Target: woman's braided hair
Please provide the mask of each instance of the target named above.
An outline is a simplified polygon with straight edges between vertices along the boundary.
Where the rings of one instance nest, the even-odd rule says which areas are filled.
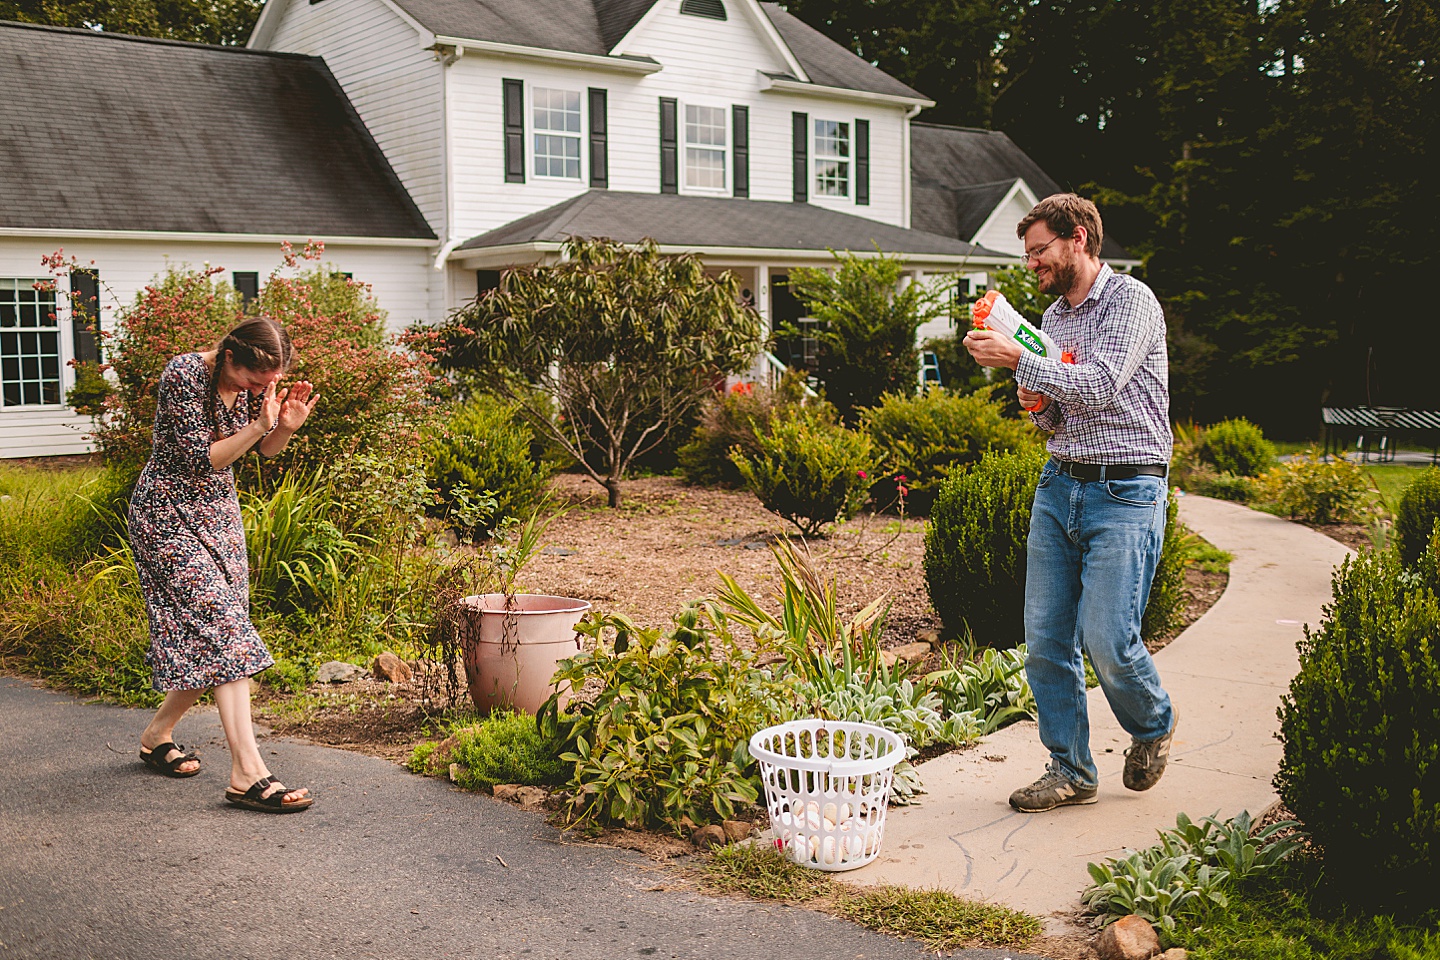
[[[294,361],[294,350],[288,334],[280,323],[267,317],[260,316],[246,319],[226,334],[215,346],[216,357],[207,395],[206,412],[218,435],[220,430],[218,415],[218,390],[222,374],[227,362],[227,350],[234,365],[258,373],[278,372],[287,373]],[[256,411],[252,408],[250,412],[252,417]]]

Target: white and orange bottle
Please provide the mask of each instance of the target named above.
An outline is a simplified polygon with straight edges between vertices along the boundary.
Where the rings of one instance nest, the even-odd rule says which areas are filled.
[[[1074,363],[1073,354],[1063,350],[1051,337],[1038,327],[1034,326],[1013,308],[999,291],[991,289],[972,305],[972,326],[976,329],[986,329],[995,331],[1015,341],[1024,349],[1038,356],[1059,360],[1063,363]],[[1037,412],[1047,404],[1043,397],[1038,403],[1025,409]]]

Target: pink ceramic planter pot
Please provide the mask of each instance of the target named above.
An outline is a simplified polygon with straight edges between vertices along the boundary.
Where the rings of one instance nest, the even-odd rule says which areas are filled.
[[[574,656],[582,648],[575,626],[591,607],[589,602],[572,598],[520,593],[508,599],[502,593],[470,596],[460,601],[462,616],[462,646],[469,690],[476,709],[485,714],[501,706],[535,714],[553,691],[552,682],[559,661]]]

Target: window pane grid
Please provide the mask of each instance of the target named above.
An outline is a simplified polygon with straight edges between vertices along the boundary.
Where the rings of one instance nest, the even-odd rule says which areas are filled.
[[[579,92],[545,88],[535,88],[532,93],[533,101],[532,113],[534,173],[539,176],[579,179],[581,175],[580,145],[581,122],[581,97]]]
[[[727,148],[727,108],[687,105],[685,109],[685,142],[686,146],[685,181],[687,187],[722,190],[726,188]]]
[[[0,404],[6,406],[60,404],[59,324],[55,316],[56,303],[54,291],[36,289],[35,284],[41,282],[33,279],[0,279]]]
[[[815,185],[817,195],[845,197],[849,195],[850,141],[849,123],[816,119],[814,123],[815,135]]]

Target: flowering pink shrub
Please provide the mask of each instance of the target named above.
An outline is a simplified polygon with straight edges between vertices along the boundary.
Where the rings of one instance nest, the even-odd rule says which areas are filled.
[[[366,284],[338,274],[319,262],[324,247],[311,243],[298,255],[285,243],[284,264],[269,275],[257,308],[286,326],[296,349],[297,364],[281,385],[303,379],[313,382],[321,399],[303,429],[277,458],[261,461],[257,474],[269,481],[286,469],[314,470],[360,449],[394,461],[421,462],[421,431],[433,413],[425,395],[429,377],[419,357],[398,348],[385,333],[385,316]],[[222,267],[172,268],[144,289],[120,315],[116,331],[106,344],[106,356],[116,379],[116,391],[97,420],[96,439],[107,462],[138,468],[149,458],[159,376],[171,356],[207,349],[239,321],[244,312],[240,295],[218,276]],[[256,473],[247,466],[242,477]]]

